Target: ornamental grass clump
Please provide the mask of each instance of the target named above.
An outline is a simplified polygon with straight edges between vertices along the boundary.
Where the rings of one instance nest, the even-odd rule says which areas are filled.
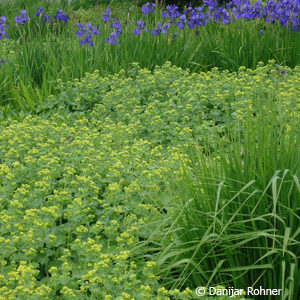
[[[300,276],[298,269],[300,250],[299,234],[300,163],[299,92],[292,88],[285,90],[286,97],[292,99],[292,107],[284,108],[285,99],[278,101],[278,93],[257,93],[255,98],[251,97],[247,103],[244,118],[239,122],[241,126],[239,130],[236,122],[227,125],[229,140],[228,144],[219,143],[220,153],[216,156],[208,149],[197,147],[190,152],[192,164],[185,167],[184,181],[178,181],[172,186],[167,215],[162,218],[168,224],[163,232],[161,227],[154,240],[163,240],[161,247],[162,251],[157,255],[156,261],[160,267],[166,284],[173,287],[194,286],[214,286],[219,284],[236,288],[257,287],[280,289],[287,299],[295,299],[295,295],[299,295],[300,287]],[[261,299],[274,299],[270,295]]]

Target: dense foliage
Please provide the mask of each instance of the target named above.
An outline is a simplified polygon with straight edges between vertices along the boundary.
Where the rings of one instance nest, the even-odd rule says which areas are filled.
[[[254,298],[247,288],[256,289],[255,299],[274,300],[274,293],[264,295],[259,289],[280,289],[281,300],[297,300],[300,294],[299,260],[300,256],[300,122],[300,7],[299,0],[225,1],[130,0],[126,1],[114,0],[5,0],[0,2],[0,299],[114,299],[118,300],[233,299]]]
[[[1,130],[1,163],[0,167],[1,183],[0,197],[1,215],[1,272],[0,295],[24,298],[32,296],[36,298],[62,296],[67,299],[82,299],[82,297],[109,299],[119,296],[129,300],[133,295],[137,299],[152,299],[156,293],[162,296],[169,293],[160,290],[155,274],[156,264],[150,260],[142,260],[134,258],[135,252],[130,249],[135,248],[141,240],[146,238],[152,230],[144,225],[157,209],[149,200],[157,197],[166,184],[164,178],[168,172],[174,172],[180,156],[170,149],[170,155],[162,156],[160,146],[154,147],[146,140],[134,139],[135,129],[130,126],[122,126],[118,123],[104,125],[100,123],[101,131],[82,118],[71,125],[67,125],[59,121],[49,121],[34,117],[29,117],[21,123],[11,122]],[[184,293],[179,295],[179,299],[185,299]]]
[[[8,119],[2,121],[0,132],[0,179],[1,257],[0,296],[5,297],[44,299],[58,296],[68,299],[169,299],[185,299],[196,296],[189,290],[204,283],[200,278],[187,288],[181,286],[180,291],[172,287],[168,273],[162,274],[161,261],[157,259],[157,250],[164,247],[165,240],[152,234],[166,223],[166,213],[174,211],[180,202],[170,202],[170,189],[174,182],[185,181],[184,169],[194,163],[188,154],[191,143],[199,144],[215,158],[227,151],[224,124],[229,129],[232,119],[240,130],[250,107],[256,116],[267,97],[280,113],[279,123],[283,124],[292,115],[299,118],[299,90],[300,74],[299,69],[281,68],[270,62],[266,67],[262,64],[254,71],[241,68],[238,73],[220,72],[216,69],[209,73],[193,74],[168,64],[156,68],[154,72],[134,66],[128,79],[123,73],[101,78],[97,71],[80,80],[61,84],[59,96],[50,98],[38,112],[39,116],[27,116],[21,121]],[[184,223],[188,230],[192,223]]]
[[[8,105],[9,109],[19,107],[25,111],[32,109],[50,95],[56,93],[55,87],[57,79],[65,81],[84,76],[85,72],[92,72],[97,68],[101,75],[113,74],[123,69],[127,72],[131,62],[137,62],[143,67],[153,70],[156,65],[161,65],[168,61],[183,68],[198,72],[210,70],[214,67],[224,70],[236,71],[242,66],[254,69],[260,60],[265,63],[272,58],[279,64],[294,67],[298,64],[300,59],[299,10],[297,1],[290,0],[282,2],[268,2],[264,5],[258,1],[252,5],[248,2],[233,1],[224,8],[213,1],[205,1],[201,7],[190,7],[182,11],[175,5],[159,8],[153,3],[147,3],[141,7],[127,6],[107,8],[100,6],[93,9],[73,11],[66,5],[59,7],[59,2],[49,6],[36,1],[36,6],[27,8],[26,3],[20,6],[21,10],[12,10],[4,4],[0,4],[7,13],[0,16],[0,89],[1,105]]]

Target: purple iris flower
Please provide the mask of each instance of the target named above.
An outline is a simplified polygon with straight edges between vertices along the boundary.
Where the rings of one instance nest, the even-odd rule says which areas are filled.
[[[184,14],[179,17],[179,22],[176,24],[179,29],[184,29],[185,24],[186,20],[186,15]]]
[[[226,9],[231,9],[233,5],[233,3],[231,2],[229,2],[225,4]]]
[[[223,8],[220,7],[216,8],[213,12],[213,18],[215,23],[218,23],[221,11],[223,10],[221,9]]]
[[[117,36],[115,32],[112,32],[109,37],[104,41],[107,42],[111,45],[118,44]]]
[[[274,23],[276,19],[276,12],[272,11],[271,11],[265,20],[267,23]]]
[[[242,7],[242,18],[247,20],[248,18],[248,20],[252,19],[251,8],[251,2],[249,1],[244,1]]]
[[[160,33],[161,31],[164,35],[165,34],[169,33],[166,31],[170,28],[170,24],[167,23],[163,24],[163,27],[161,27],[161,23],[159,22],[158,21],[157,28],[153,29],[151,34],[153,35],[157,35],[157,37]]]
[[[198,29],[200,25],[201,26],[206,26],[206,25],[210,20],[209,13],[207,10],[204,14],[202,11],[202,7],[201,9],[195,9],[191,15],[187,22],[188,27],[191,29],[195,28]]]
[[[2,59],[0,59],[0,67],[1,69],[1,64],[6,63],[4,62],[8,62],[6,60]]]
[[[279,19],[280,21],[281,26],[284,27],[286,26],[288,21],[289,21],[289,17],[290,17],[288,13],[284,14],[282,14]]]
[[[146,4],[142,6],[141,10],[142,12],[145,16],[151,11],[152,15],[154,12],[155,5],[156,4],[147,2]]]
[[[83,30],[85,29],[85,24],[77,23],[76,24],[78,28],[78,30],[82,31]]]
[[[83,31],[77,31],[76,36],[79,37],[83,37],[84,33]]]
[[[113,19],[114,22],[111,25],[110,23],[110,27],[114,28],[114,30],[110,35],[105,41],[109,43],[111,45],[118,44],[118,42],[117,37],[122,33],[121,29],[121,25],[120,20],[116,19]]]
[[[7,39],[9,38],[5,30],[7,29],[6,18],[7,17],[1,16],[0,19],[0,39],[4,38],[3,37],[3,36],[7,38]]]
[[[210,10],[214,10],[212,9],[217,8],[218,3],[217,1],[203,0],[204,5]]]
[[[162,18],[169,18],[173,20],[178,19],[176,18],[180,17],[180,14],[178,6],[174,5],[167,5],[166,10],[167,11],[163,11],[161,15]]]
[[[116,19],[114,19],[114,23],[110,24],[110,27],[114,28],[114,33],[115,31],[116,36],[118,36],[122,33],[121,29],[121,25],[120,20]]]
[[[111,15],[110,8],[108,8],[104,10],[104,14],[102,15],[102,19],[104,22],[108,22],[110,19]]]
[[[48,23],[52,22],[50,20],[50,15],[43,14],[42,16],[41,23],[44,24],[48,22]]]
[[[43,7],[39,7],[38,9],[37,7],[37,12],[34,14],[38,17],[40,17],[40,15],[41,15],[43,11]]]
[[[80,45],[84,45],[87,44],[93,47],[92,35],[98,35],[99,33],[98,29],[90,24],[86,24],[76,23],[78,30],[76,34],[77,37],[82,38],[80,41]]]
[[[220,14],[222,18],[222,24],[225,25],[229,23],[230,23],[230,17],[229,13],[226,9],[222,8],[221,7]]]
[[[191,3],[190,3],[188,8],[184,11],[184,14],[192,13],[194,10],[194,9],[191,5]]]
[[[91,34],[96,35],[100,34],[99,33],[98,29],[94,26],[93,26],[90,24],[86,24],[82,25],[82,27],[83,29],[81,30],[87,30],[91,32]],[[82,24],[79,23],[76,24],[77,26]]]
[[[266,22],[269,23],[273,23],[275,22],[277,13],[276,8],[275,2],[272,0],[268,0],[266,5],[264,6],[262,10],[263,12],[263,17],[264,17]]]
[[[138,20],[137,23],[137,27],[138,28],[134,29],[133,33],[136,35],[140,35],[141,31],[144,29],[147,33],[149,32],[147,28],[145,26],[146,24],[142,21],[144,20]]]
[[[54,18],[60,21],[63,21],[65,23],[71,18],[66,14],[62,11],[64,10],[58,9],[56,15],[55,14]]]
[[[92,47],[93,47],[93,42],[91,36],[91,34],[87,31],[86,30],[86,34],[84,39],[80,40],[80,45],[88,44],[89,45]]]
[[[241,18],[242,17],[242,13],[240,7],[234,7],[232,8],[232,12],[233,14],[235,19],[237,20]]]
[[[24,27],[24,24],[30,19],[28,18],[30,17],[26,16],[27,12],[26,10],[20,10],[20,16],[15,17],[15,22],[18,23],[22,24]]]
[[[91,33],[94,35],[98,35],[99,33],[98,29],[95,27],[94,26],[91,30]]]
[[[6,17],[5,16],[1,16],[0,19],[0,24],[6,24]]]

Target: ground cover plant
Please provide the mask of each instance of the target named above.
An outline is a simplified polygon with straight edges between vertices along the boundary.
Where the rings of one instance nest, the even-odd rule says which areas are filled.
[[[292,121],[299,119],[299,89],[300,73],[299,68],[281,68],[272,61],[267,65],[260,64],[256,70],[241,68],[238,73],[220,72],[215,69],[210,72],[190,73],[169,63],[151,72],[134,64],[131,77],[127,78],[124,72],[102,78],[97,71],[80,80],[60,84],[58,95],[49,98],[35,115],[24,116],[22,120],[14,120],[2,115],[0,134],[1,182],[0,197],[1,215],[1,260],[0,297],[23,298],[30,297],[38,299],[60,297],[64,299],[195,299],[194,288],[205,283],[197,271],[193,273],[193,280],[185,280],[180,268],[183,264],[181,257],[174,273],[174,262],[166,264],[167,260],[176,257],[172,250],[165,258],[165,242],[174,239],[165,233],[173,232],[170,217],[178,208],[191,193],[198,199],[202,195],[194,185],[175,196],[182,201],[173,201],[171,195],[180,190],[174,183],[179,181],[183,190],[186,186],[185,168],[208,168],[209,172],[220,175],[222,157],[231,149],[226,146],[233,139],[227,132],[233,124],[240,135],[243,131],[244,121],[250,107],[252,115],[259,115],[261,108],[269,116],[265,99],[269,99],[276,113],[280,112],[278,123],[289,137],[290,145],[279,158],[282,165],[274,165],[274,170],[268,165],[261,165],[267,172],[266,179],[278,167],[290,168],[290,174],[294,174],[294,187],[291,180],[290,200],[284,200],[294,206],[286,206],[278,199],[276,212],[287,222],[283,240],[280,234],[274,241],[277,249],[283,241],[286,260],[284,270],[281,274],[285,285],[287,276],[293,276],[293,284],[287,286],[290,300],[292,288],[296,293],[299,287],[295,271],[291,270],[293,262],[289,260],[292,252],[297,261],[297,230],[300,221],[297,217],[297,202],[294,197],[297,192],[298,160],[294,156],[300,144],[293,144],[294,136],[290,128],[299,134]],[[212,162],[208,165],[196,164],[189,149],[194,144],[208,152]],[[187,234],[182,236],[182,255],[194,249],[185,249],[184,242],[194,225],[188,217],[181,230],[186,230]],[[215,186],[207,185],[212,205]],[[245,151],[246,161],[251,165],[257,162]],[[227,268],[238,265],[238,261],[231,259]],[[268,185],[268,181],[261,180],[260,191]],[[293,218],[288,219],[283,214],[286,209]],[[221,245],[226,246],[225,238],[232,238],[224,234]],[[159,228],[166,238],[155,234]],[[268,250],[262,248],[260,253],[268,255]],[[247,125],[258,130],[254,122]],[[253,178],[250,169],[246,178]],[[256,83],[256,89],[251,88],[251,82]],[[204,271],[209,277],[211,268]],[[264,175],[259,168],[257,176]],[[196,94],[202,89],[202,97]],[[238,151],[232,159],[238,159]],[[217,159],[215,168],[213,158]],[[263,214],[260,219],[268,218]],[[247,143],[254,145],[251,139]],[[273,142],[268,149],[273,149]],[[197,256],[192,256],[196,262]]]
[[[299,35],[299,5],[297,1],[291,0],[277,3],[270,1],[265,4],[258,2],[252,4],[248,1],[244,3],[237,1],[227,3],[225,7],[217,6],[217,2],[206,1],[199,7],[187,7],[181,11],[175,6],[170,5],[165,8],[158,8],[153,4],[147,3],[141,7],[129,6],[121,6],[115,9],[102,6],[91,10],[95,17],[90,18],[91,11],[81,9],[76,11],[66,4],[61,7],[59,1],[51,5],[36,1],[19,4],[21,11],[3,4],[1,8],[1,36],[0,46],[1,70],[0,75],[1,103],[12,107],[17,106],[25,110],[31,110],[45,98],[54,93],[57,79],[65,81],[84,76],[85,72],[92,72],[97,68],[101,75],[119,72],[121,68],[128,72],[132,62],[137,62],[151,70],[157,65],[161,65],[168,60],[181,67],[196,71],[205,71],[215,67],[225,70],[237,71],[240,65],[254,69],[259,61],[266,62],[273,58],[280,64],[285,64],[293,67],[298,64],[300,48]]]
[[[103,126],[101,132],[89,125],[88,120],[81,119],[69,126],[59,121],[50,121],[32,116],[21,123],[16,122],[8,125],[1,132],[1,283],[0,293],[2,297],[20,298],[24,299],[30,297],[41,299],[58,296],[67,299],[116,299],[117,295],[121,299],[152,299],[156,294],[162,297],[169,294],[158,286],[155,274],[155,262],[129,258],[133,255],[129,249],[146,236],[149,228],[142,229],[141,225],[146,221],[145,216],[156,210],[155,206],[147,204],[147,198],[155,198],[165,183],[163,179],[170,166],[176,167],[170,159],[176,161],[176,155],[165,157],[160,154],[160,147],[153,148],[147,140],[133,140],[134,128],[122,126],[118,123]],[[177,292],[179,299],[188,298],[189,290],[183,293]],[[158,177],[153,179],[152,172]]]
[[[158,299],[233,299],[223,288],[242,289],[234,298],[275,299],[270,295],[250,295],[246,288],[283,289],[279,299],[298,300],[300,293],[299,253],[300,187],[300,135],[299,0],[272,1],[193,1],[191,5],[181,2],[180,8],[172,4],[178,1],[81,1],[5,0],[0,5],[0,299]],[[210,287],[218,288],[222,293],[209,295]],[[198,297],[205,290],[205,297]]]

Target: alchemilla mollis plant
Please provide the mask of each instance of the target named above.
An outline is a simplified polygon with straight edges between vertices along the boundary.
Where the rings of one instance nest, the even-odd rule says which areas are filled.
[[[157,217],[159,206],[153,205],[151,199],[156,198],[167,183],[164,179],[168,172],[178,172],[179,159],[188,159],[173,148],[169,155],[162,155],[160,146],[152,147],[149,141],[141,139],[134,139],[135,128],[117,123],[103,126],[101,132],[86,119],[82,118],[70,126],[57,121],[44,120],[36,117],[28,117],[21,123],[13,122],[1,128],[1,180],[0,200],[1,212],[1,276],[0,293],[3,297],[18,298],[63,296],[67,299],[76,298],[110,299],[119,296],[130,299],[133,297],[145,299],[171,293],[173,291],[160,291],[156,274],[156,263],[147,259],[143,260],[135,249],[139,242],[147,238],[152,229],[145,227],[148,217],[152,219]],[[178,293],[178,299],[186,299],[190,292]]]
[[[242,1],[236,0],[222,2],[207,0],[177,5],[168,1],[74,1],[6,0],[0,2],[0,299],[102,299],[106,300],[245,299],[280,300],[298,300],[300,293],[299,253],[300,217],[300,137],[299,0]]]
[[[178,200],[173,207],[171,194],[181,189],[174,187],[174,182],[186,182],[186,168],[196,169],[190,145],[194,145],[211,156],[212,161],[217,165],[223,161],[225,153],[231,154],[229,145],[234,137],[227,133],[234,123],[235,132],[243,138],[245,130],[245,118],[256,118],[263,111],[269,115],[268,106],[276,108],[278,123],[284,125],[285,135],[289,135],[291,125],[285,121],[299,118],[299,69],[282,68],[271,61],[268,65],[260,64],[254,71],[240,67],[238,73],[221,72],[215,69],[207,73],[190,73],[168,63],[152,72],[134,65],[128,79],[123,72],[102,78],[97,71],[80,80],[60,84],[58,96],[49,98],[35,115],[29,115],[15,120],[7,118],[2,114],[0,137],[0,190],[1,224],[0,228],[1,256],[0,296],[8,298],[35,298],[39,299],[61,297],[65,299],[187,299],[195,297],[194,290],[198,284],[205,284],[196,271],[190,284],[172,285],[178,278],[169,271],[175,260],[167,267],[161,263],[169,260],[156,254],[165,247],[163,243],[175,240],[168,236],[170,219],[168,215],[176,211],[182,202]],[[182,254],[177,265],[180,272],[183,263]],[[176,257],[176,251],[166,255],[170,259]],[[189,236],[189,223],[185,223],[186,236]],[[186,195],[199,193],[192,188]],[[157,234],[158,229],[164,234],[164,238]],[[214,165],[208,161],[207,170]],[[185,280],[182,272],[179,279]],[[256,85],[255,91],[250,87]]]

